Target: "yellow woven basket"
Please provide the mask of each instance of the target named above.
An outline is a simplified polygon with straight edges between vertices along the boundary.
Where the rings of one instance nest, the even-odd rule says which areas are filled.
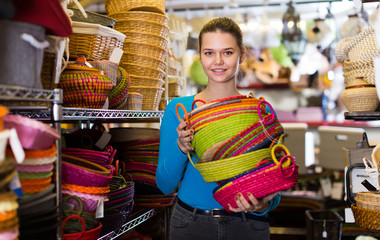
[[[165,13],[165,0],[106,0],[105,6],[107,14],[110,15],[129,11],[134,10],[140,11],[155,12],[163,14]]]
[[[142,110],[148,110],[157,111],[159,106],[164,88],[155,87],[139,86],[130,86],[130,91],[133,92],[139,93],[143,95],[142,104]]]
[[[160,36],[155,35],[146,33],[134,32],[122,32],[126,35],[126,39],[131,40],[133,40],[133,42],[147,44],[159,47],[163,49],[166,49],[168,44],[168,40],[167,39]]]
[[[133,19],[145,21],[151,21],[165,25],[168,25],[168,18],[166,14],[157,13],[153,12],[141,11],[126,11],[128,12],[124,12],[116,13],[109,16],[113,18],[118,20],[116,21],[121,21],[126,20]]]
[[[165,83],[164,80],[156,78],[145,77],[143,76],[130,75],[131,81],[130,87],[131,86],[144,86],[153,87],[157,87],[161,88],[164,84]]]

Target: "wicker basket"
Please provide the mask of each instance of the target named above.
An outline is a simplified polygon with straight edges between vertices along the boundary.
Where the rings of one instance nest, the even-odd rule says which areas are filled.
[[[105,6],[107,14],[110,15],[118,13],[121,13],[133,10],[139,11],[156,12],[161,14],[165,14],[165,0],[106,0]]]
[[[361,227],[372,230],[380,230],[380,211],[373,210],[362,208],[359,207],[352,203],[351,208],[352,210],[354,215],[356,224]]]
[[[120,21],[132,19],[146,21],[150,21],[162,24],[163,25],[168,25],[168,18],[166,14],[162,14],[153,12],[141,11],[127,11],[123,12],[117,13],[110,15],[110,17],[117,19],[117,21]]]
[[[134,31],[132,32],[128,31],[127,33],[127,31],[122,33],[126,35],[126,39],[130,41],[132,40],[134,42],[139,43],[143,43],[155,46],[157,46],[163,49],[166,49],[168,45],[168,41],[167,39],[160,36],[155,35],[151,34],[138,32]]]
[[[158,46],[148,44],[133,42],[125,42],[123,48],[125,54],[135,54],[152,57],[152,58],[157,59],[161,61],[165,61],[166,63],[167,55],[167,51],[164,49]]]
[[[124,54],[121,60],[121,62],[124,64],[136,64],[144,66],[149,66],[149,67],[157,69],[164,72],[166,69],[166,62],[164,61],[147,56],[135,54],[125,53]]]
[[[176,97],[180,96],[182,88],[181,84],[177,82],[171,82],[173,83],[169,83],[168,87],[169,89],[168,96],[171,97]]]
[[[130,19],[128,20],[118,21],[115,25],[115,29],[123,33],[126,32],[135,32],[137,31],[141,33],[149,34],[157,36],[159,36],[166,39],[167,38],[169,33],[169,29],[167,25],[164,25],[156,22],[150,21],[145,21],[134,19]]]
[[[130,75],[131,81],[131,85],[129,86],[144,86],[157,87],[161,87],[165,84],[164,80],[157,78],[146,77],[144,76]]]
[[[105,75],[110,79],[112,80],[114,86],[116,86],[117,77],[118,73],[118,64],[115,63],[108,60],[97,60],[93,61],[88,61],[94,68],[99,70],[103,71],[104,75]]]
[[[353,112],[372,111],[376,110],[379,104],[379,99],[377,95],[376,88],[374,85],[357,85],[355,86],[346,88],[340,95],[340,98],[348,111]]]
[[[147,66],[142,65],[125,63],[124,62],[119,65],[124,68],[129,74],[134,75],[148,77],[150,78],[163,79],[165,75],[165,72],[159,69],[154,68]]]
[[[41,81],[43,89],[48,89],[50,90],[55,88],[55,85],[53,81],[54,79],[54,70],[56,66],[56,54],[51,52],[45,51],[44,50],[43,61],[41,71]]]
[[[124,105],[123,109],[130,110],[142,110],[142,107],[143,95],[139,93],[131,92],[130,92],[127,99],[127,103]]]
[[[137,86],[130,86],[130,91],[139,93],[143,95],[142,111],[143,110],[147,110],[158,111],[159,104],[161,100],[162,94],[164,90],[164,88],[155,87]]]
[[[345,79],[345,87],[349,87],[356,84],[355,81],[357,77],[363,78],[363,80],[370,84],[375,84],[374,61],[371,59],[367,61],[351,61],[347,58],[343,63],[343,75]]]
[[[81,55],[86,55],[87,60],[108,60],[114,48],[123,48],[123,43],[125,39],[125,35],[115,30],[96,24],[85,23],[77,22],[73,21],[73,34],[69,38],[69,46],[70,58],[75,58]]]

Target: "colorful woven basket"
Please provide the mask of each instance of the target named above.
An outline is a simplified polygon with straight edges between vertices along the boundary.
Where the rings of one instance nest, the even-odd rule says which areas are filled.
[[[81,158],[100,165],[102,166],[106,166],[111,164],[115,155],[117,151],[117,150],[112,147],[113,146],[108,146],[104,151],[100,151],[87,149],[77,148],[62,148],[62,153],[68,155]]]
[[[112,178],[112,171],[101,166],[83,159],[67,155],[62,154],[62,181],[71,184],[92,187],[90,186],[98,187],[102,187],[107,186]]]
[[[289,155],[289,152],[283,144],[277,144],[272,149],[271,153],[273,161],[264,160],[261,162],[253,169],[236,176],[231,179],[224,182],[214,189],[213,194],[214,199],[228,211],[229,211],[229,205],[235,209],[237,206],[234,197],[240,192],[246,199],[248,199],[247,194],[249,191],[255,198],[260,199],[272,193],[289,189],[297,184],[298,180],[298,165],[295,164],[293,156]],[[283,155],[278,156],[279,152]]]
[[[109,78],[112,82],[114,87],[115,86],[116,86],[118,75],[118,64],[115,63],[108,60],[97,60],[93,61],[88,61],[88,63],[96,69],[97,69],[103,72],[103,74]]]
[[[143,95],[139,93],[133,92],[129,92],[126,104],[123,107],[123,109],[129,110],[133,110],[137,111],[142,110]]]
[[[63,231],[62,235],[64,240],[75,240],[80,239],[87,240],[91,240],[99,238],[101,231],[102,225],[99,221],[99,225],[96,228],[86,231],[85,227],[85,223],[82,217],[78,215],[72,215],[68,217],[62,222],[62,231]],[[81,232],[69,233],[65,233],[65,226],[68,221],[74,218],[76,218],[80,220],[82,224],[82,228]]]
[[[116,87],[112,89],[112,90],[109,95],[109,108],[112,109],[123,109],[123,108],[127,101],[129,88],[130,86],[131,80],[128,73],[122,67],[118,67],[119,74],[119,78],[118,78]]]

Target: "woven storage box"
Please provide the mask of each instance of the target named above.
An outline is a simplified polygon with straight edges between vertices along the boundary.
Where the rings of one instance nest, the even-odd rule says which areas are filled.
[[[7,85],[13,85],[32,88],[42,88],[40,76],[41,76],[41,70],[43,59],[44,49],[48,44],[45,40],[45,28],[39,25],[23,22],[4,20],[0,20],[0,28],[2,31],[2,37],[0,41],[0,51],[2,54],[2,60],[0,66],[1,77],[0,78],[0,84]]]
[[[130,87],[130,91],[139,93],[143,95],[142,111],[143,110],[159,111],[158,110],[159,104],[161,100],[162,94],[164,90],[164,88],[153,87],[139,86],[132,86],[134,87]]]
[[[129,74],[134,75],[146,77],[150,78],[163,79],[165,76],[165,72],[159,69],[150,67],[150,66],[136,64],[124,63],[124,62],[119,65],[124,68]],[[136,86],[133,87],[136,88]]]
[[[144,76],[130,75],[131,81],[131,85],[129,86],[142,86],[157,87],[161,87],[165,84],[164,80],[157,78],[146,77]]]
[[[166,14],[156,13],[157,12],[137,11],[125,11],[118,13],[112,14],[109,16],[116,19],[119,21],[128,20],[132,19],[144,21],[149,21],[159,23],[163,25],[168,25],[168,18]]]
[[[89,11],[85,11],[87,15],[87,19],[78,8],[71,8],[69,9],[73,11],[73,15],[71,16],[70,17],[72,21],[83,22],[96,24],[100,24],[103,26],[110,27],[108,28],[113,28],[116,22],[116,19],[114,19],[108,16]]]
[[[167,55],[167,50],[158,46],[144,43],[141,43],[126,41],[123,46],[123,51],[124,49],[125,54],[134,54],[146,56],[162,61],[166,61]]]
[[[127,101],[123,108],[127,110],[141,110],[142,108],[143,95],[139,93],[134,92],[130,92],[128,95]]]
[[[379,99],[377,95],[376,87],[373,85],[355,85],[357,86],[348,87],[340,93],[340,98],[347,110],[351,112],[372,111],[376,110],[379,104]]]
[[[166,65],[167,65],[165,61],[161,61],[160,59],[156,59],[152,57],[136,54],[128,53],[124,53],[124,54],[121,60],[122,64],[137,64],[143,66],[148,66],[151,68],[153,68],[159,70],[163,72],[166,70]]]
[[[121,13],[129,11],[134,11],[132,10],[139,11],[156,12],[164,15],[165,11],[165,0],[111,0],[106,0],[106,2],[105,6],[107,14],[110,15],[117,13]]]
[[[123,48],[123,43],[125,39],[125,35],[121,33],[116,30],[97,24],[86,23],[78,22],[73,21],[72,28],[73,26],[73,33],[70,37],[69,46],[70,58],[75,58],[81,55],[86,55],[87,60],[108,60],[112,53],[114,48]]]

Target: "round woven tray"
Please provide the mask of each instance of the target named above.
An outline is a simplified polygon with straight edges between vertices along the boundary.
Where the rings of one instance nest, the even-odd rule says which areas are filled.
[[[165,0],[122,0],[124,1],[116,0],[107,0],[105,6],[107,14],[110,15],[118,13],[124,13],[124,12],[136,10],[136,11],[157,12],[155,13],[165,14]]]
[[[109,16],[116,19],[119,21],[127,20],[131,19],[147,21],[150,21],[162,24],[163,25],[167,25],[168,23],[168,18],[166,14],[157,13],[153,12],[141,11],[124,11],[126,12],[114,13],[116,14],[112,14]]]

